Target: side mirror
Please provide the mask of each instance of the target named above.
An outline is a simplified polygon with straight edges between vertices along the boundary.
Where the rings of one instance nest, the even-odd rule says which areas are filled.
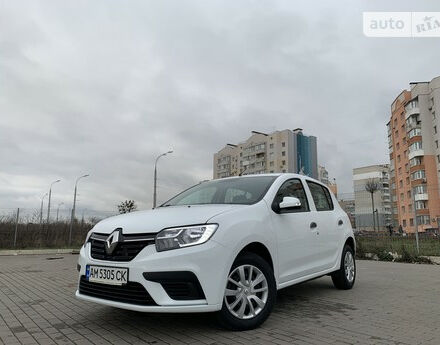
[[[295,197],[284,197],[282,202],[279,203],[279,208],[281,209],[292,208],[296,208],[301,207],[301,203],[299,199]]]

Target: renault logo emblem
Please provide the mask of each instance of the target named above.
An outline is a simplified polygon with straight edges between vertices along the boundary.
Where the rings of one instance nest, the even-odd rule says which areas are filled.
[[[107,238],[105,242],[105,250],[107,254],[111,254],[114,250],[119,242],[121,242],[122,236],[122,230],[123,229],[119,228],[115,230],[107,237]]]

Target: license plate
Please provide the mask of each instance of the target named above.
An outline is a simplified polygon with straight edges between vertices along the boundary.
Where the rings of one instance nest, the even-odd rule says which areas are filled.
[[[105,284],[116,285],[122,285],[128,283],[128,268],[121,268],[101,266],[87,265],[86,268],[86,279],[91,282],[101,283]]]

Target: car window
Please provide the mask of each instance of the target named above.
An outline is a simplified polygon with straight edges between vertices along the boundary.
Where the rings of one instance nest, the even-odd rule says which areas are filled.
[[[194,192],[182,198],[180,201],[181,204],[189,205],[194,204],[205,204],[210,203],[214,196],[217,190],[215,187],[209,187],[207,188],[201,189]]]
[[[319,184],[310,181],[306,181],[308,185],[314,201],[317,211],[324,211],[333,210],[333,204],[330,193],[327,188]]]
[[[214,180],[201,183],[186,190],[166,202],[162,206],[191,205],[202,204],[244,204],[249,205],[260,201],[264,196],[277,176],[248,176],[235,178]]]
[[[252,195],[250,192],[243,190],[235,188],[230,188],[226,190],[225,197],[225,203],[240,204],[246,204],[252,199]]]
[[[281,213],[292,212],[304,212],[309,211],[308,201],[305,192],[303,185],[299,179],[292,179],[283,183],[283,185],[279,189],[275,197],[274,201],[277,205],[282,201],[284,197],[295,197],[299,199],[302,205],[298,208],[289,209],[285,210],[280,210]]]

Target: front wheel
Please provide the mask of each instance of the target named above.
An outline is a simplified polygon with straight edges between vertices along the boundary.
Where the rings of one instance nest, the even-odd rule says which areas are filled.
[[[345,245],[343,251],[341,259],[340,269],[331,275],[334,286],[339,289],[347,290],[352,288],[355,282],[356,274],[356,265],[355,261],[354,252],[350,245]]]
[[[245,253],[237,258],[231,268],[226,285],[222,308],[218,313],[218,318],[221,325],[226,328],[232,330],[247,330],[256,328],[264,322],[272,311],[276,297],[276,283],[274,277],[273,271],[269,264],[258,255],[251,253]]]

